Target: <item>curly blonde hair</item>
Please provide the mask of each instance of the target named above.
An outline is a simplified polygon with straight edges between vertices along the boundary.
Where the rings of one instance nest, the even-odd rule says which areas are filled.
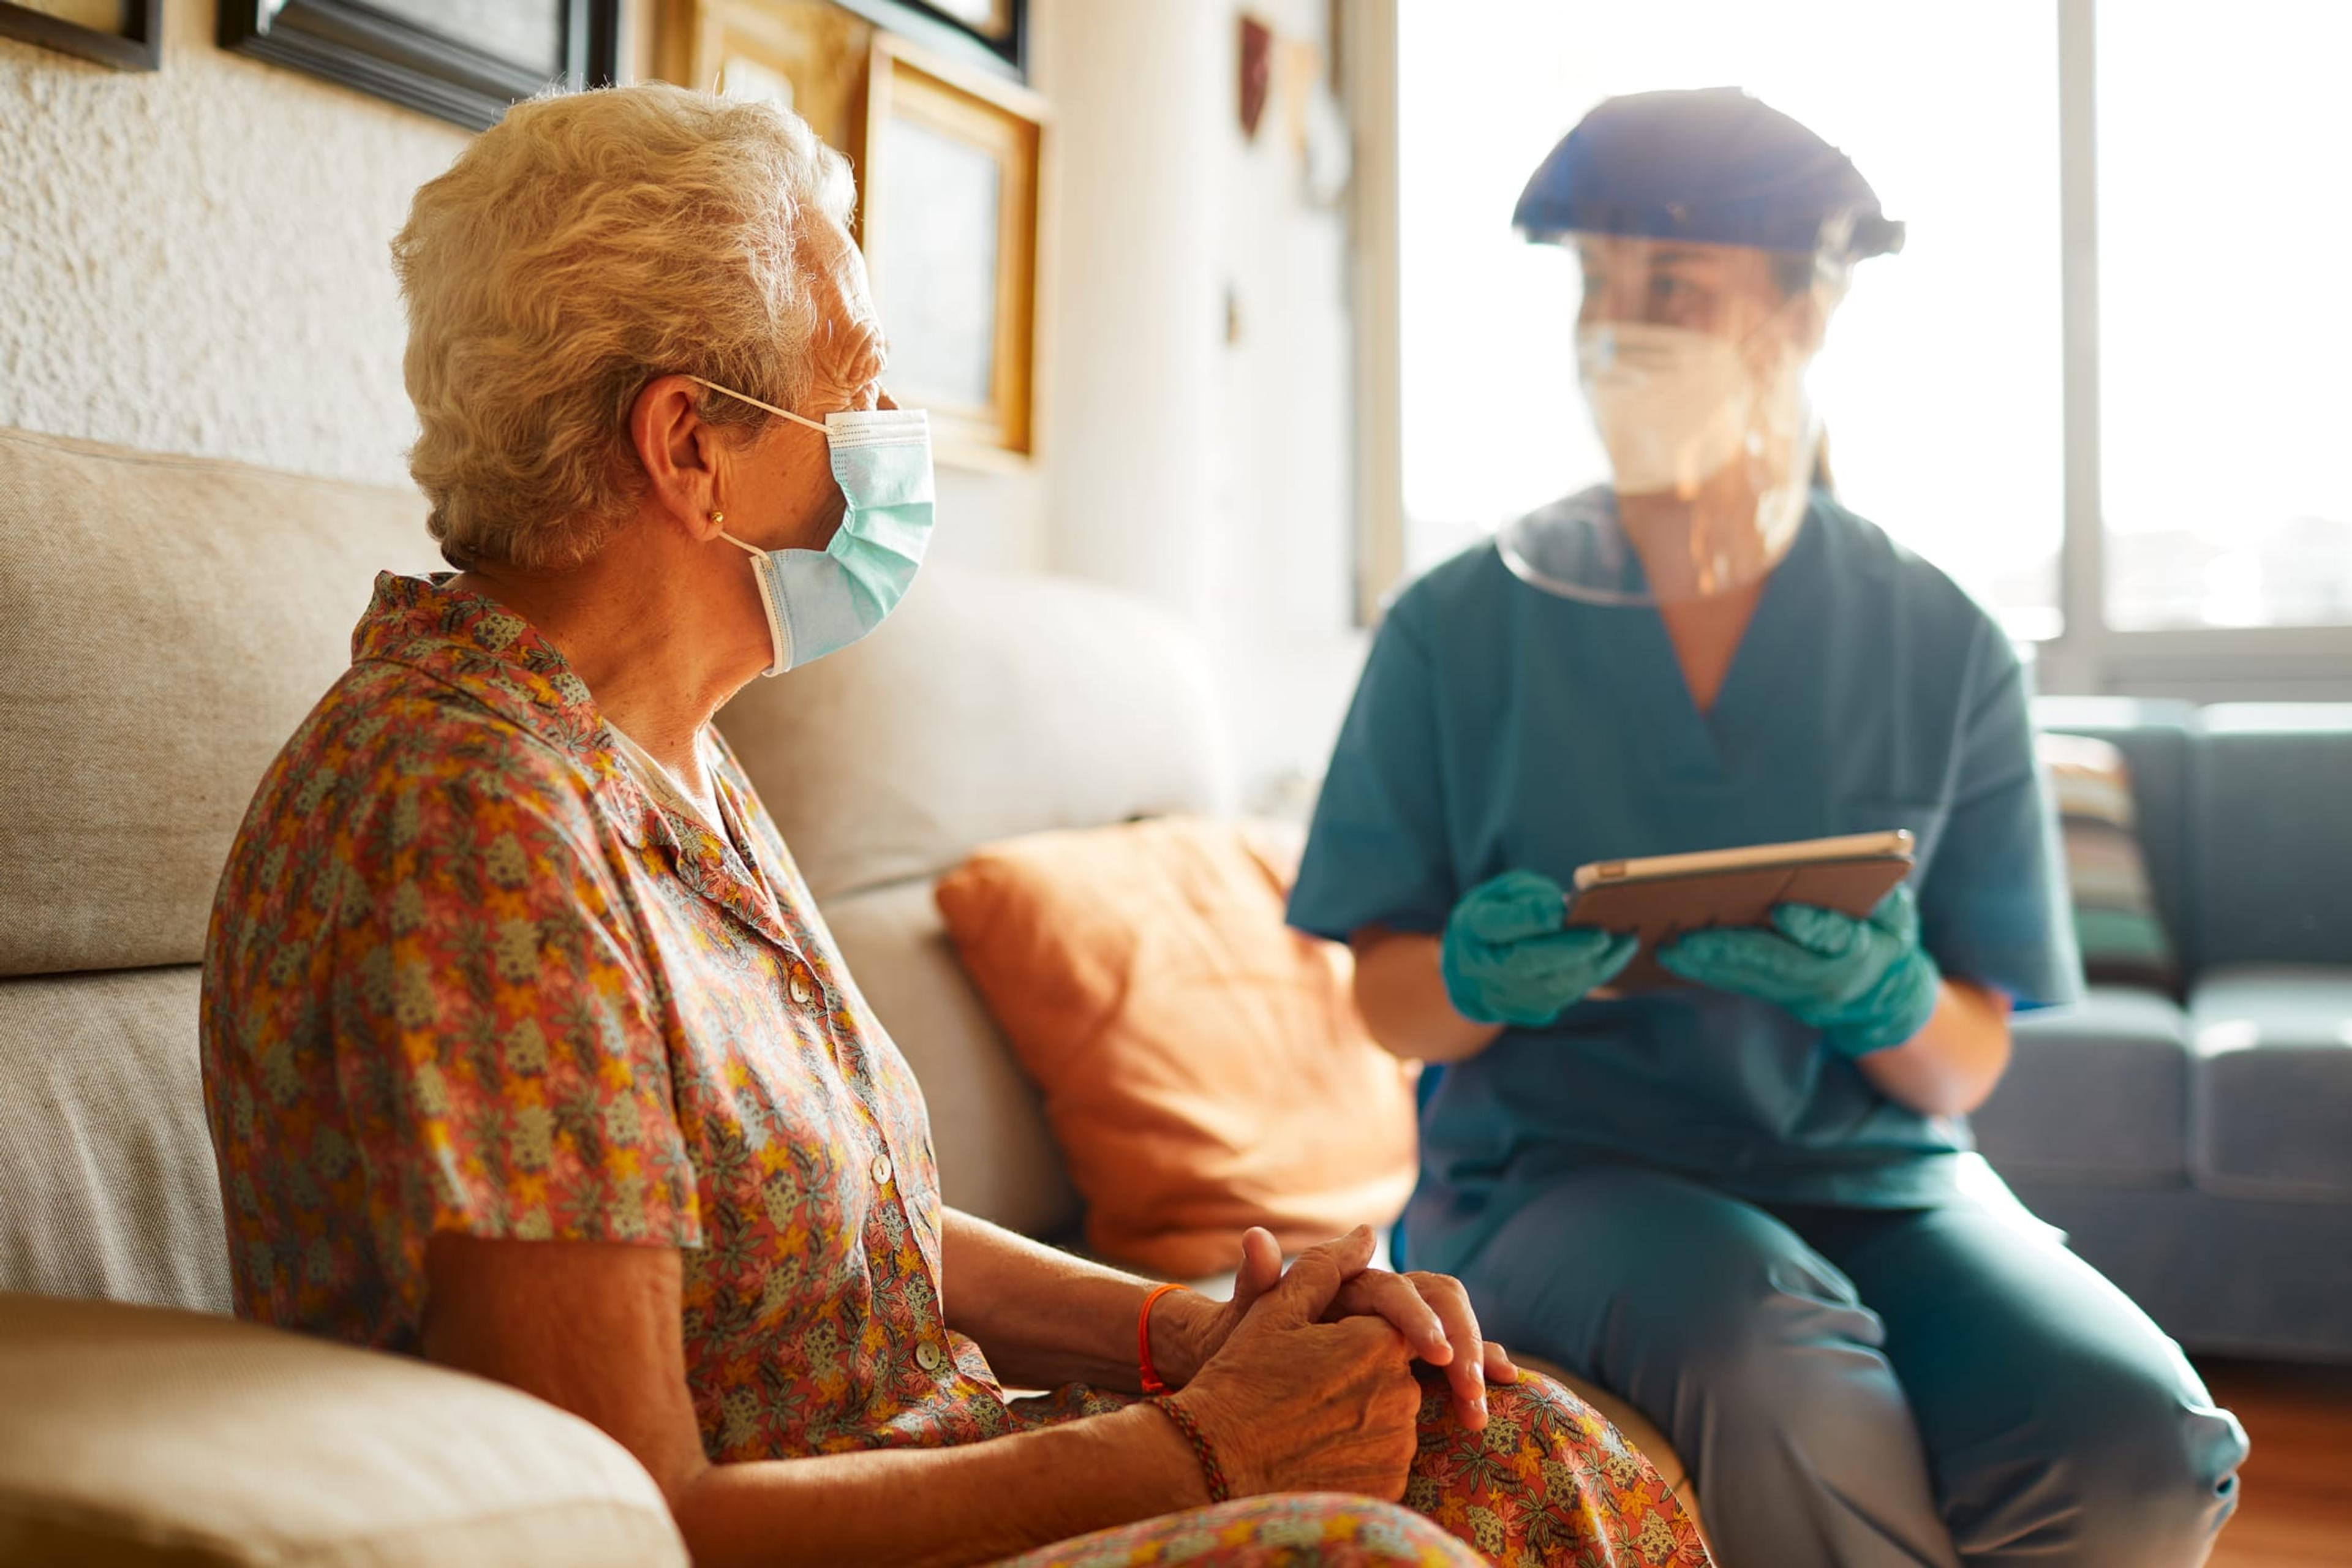
[[[633,402],[649,379],[672,372],[696,374],[790,408],[809,390],[809,346],[819,324],[803,240],[812,209],[845,226],[855,197],[846,163],[792,113],[658,83],[541,97],[518,105],[417,194],[392,251],[410,323],[404,374],[422,430],[409,455],[411,473],[432,504],[429,528],[451,563],[556,569],[591,558],[627,517],[645,480],[625,428]],[[703,393],[701,416],[718,426],[756,426],[770,417],[732,399]]]

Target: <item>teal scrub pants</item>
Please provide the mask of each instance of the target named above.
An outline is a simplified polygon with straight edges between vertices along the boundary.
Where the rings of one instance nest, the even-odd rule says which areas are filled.
[[[1695,1475],[1706,1526],[1725,1568],[2028,1565],[2033,1568],[2189,1568],[2203,1563],[2234,1501],[2247,1440],[2235,1418],[2216,1406],[2178,1348],[2126,1297],[2048,1233],[1972,1203],[1905,1211],[1757,1206],[1677,1176],[1629,1166],[1567,1173],[1519,1210],[1462,1271],[1487,1331],[1507,1346],[1550,1358],[1624,1397],[1659,1425]]]

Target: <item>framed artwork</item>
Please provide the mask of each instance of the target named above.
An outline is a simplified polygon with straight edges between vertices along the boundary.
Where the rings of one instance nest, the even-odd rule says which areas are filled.
[[[299,69],[478,130],[494,124],[510,104],[554,82],[577,87],[612,80],[616,70],[621,0],[220,0],[218,40],[223,47]]]
[[[947,58],[978,64],[1018,80],[1026,79],[1027,0],[838,0],[839,4],[876,25]]]
[[[133,70],[156,70],[160,65],[163,0],[0,0],[0,35],[117,68]]]
[[[802,116],[823,140],[856,161],[863,133],[868,58],[876,29],[872,24],[827,0],[666,0],[658,15],[654,68],[657,78],[735,99],[773,102]]]
[[[875,298],[891,345],[887,383],[898,402],[929,408],[943,457],[1019,461],[1033,453],[1040,176],[1047,112],[1042,99],[1007,79],[961,68],[883,33],[872,44],[859,158],[861,242]]]
[[[733,98],[774,102],[801,115],[822,138],[849,157],[859,191],[856,234],[891,346],[887,382],[899,402],[929,410],[940,460],[981,467],[1017,467],[1034,454],[1040,179],[1047,110],[1043,100],[1005,75],[892,34],[835,0],[664,0],[656,42],[657,76]]]

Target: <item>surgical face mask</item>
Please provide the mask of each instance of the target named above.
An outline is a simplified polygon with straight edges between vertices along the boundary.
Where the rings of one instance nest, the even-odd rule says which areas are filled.
[[[1747,450],[1758,411],[1755,378],[1737,342],[1694,329],[1646,322],[1612,321],[1580,328],[1577,338],[1580,380],[1615,476],[1615,487],[1621,494],[1675,493],[1685,497]]]
[[[829,414],[823,424],[692,375],[701,384],[826,435],[834,476],[846,500],[845,513],[825,551],[764,551],[723,532],[720,536],[749,553],[771,632],[772,660],[764,674],[777,676],[854,643],[877,626],[902,600],[925,556],[934,523],[934,486],[927,415],[921,410],[842,411]]]
[[[1607,605],[1662,605],[1699,599],[1747,586],[1769,573],[1791,545],[1805,516],[1818,430],[1804,385],[1811,355],[1769,323],[1740,341],[1662,323],[1612,321],[1580,329],[1578,342],[1580,379],[1614,474],[1602,507],[1575,496],[1510,524],[1497,541],[1507,563],[1524,580],[1551,592]],[[1709,489],[1706,481],[1738,466],[1741,484]],[[1673,498],[1674,506],[1619,506],[1619,499]]]

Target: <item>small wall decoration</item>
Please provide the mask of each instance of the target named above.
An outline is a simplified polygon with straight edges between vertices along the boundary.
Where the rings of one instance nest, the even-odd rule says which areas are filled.
[[[884,34],[872,46],[861,156],[861,241],[876,300],[892,349],[886,382],[900,404],[928,408],[944,457],[1024,458],[1032,452],[1040,175],[1046,110],[1042,99],[1010,81],[959,67]]]
[[[1268,106],[1279,104],[1286,144],[1302,170],[1302,194],[1310,205],[1335,207],[1344,196],[1352,166],[1352,139],[1337,93],[1336,61],[1313,38],[1286,36],[1258,17],[1244,12],[1238,18],[1237,103],[1244,142],[1255,143]],[[1328,25],[1337,37],[1343,8],[1336,2],[1331,7]]]
[[[1255,16],[1244,15],[1240,17],[1239,79],[1238,108],[1244,139],[1254,141],[1265,106],[1272,80],[1273,30]]]
[[[578,88],[613,79],[617,66],[620,0],[220,0],[218,37],[221,47],[299,69],[478,130],[495,123],[511,103],[554,83]]]
[[[152,71],[160,66],[163,0],[29,0],[29,4],[0,0],[0,35],[121,69]]]

